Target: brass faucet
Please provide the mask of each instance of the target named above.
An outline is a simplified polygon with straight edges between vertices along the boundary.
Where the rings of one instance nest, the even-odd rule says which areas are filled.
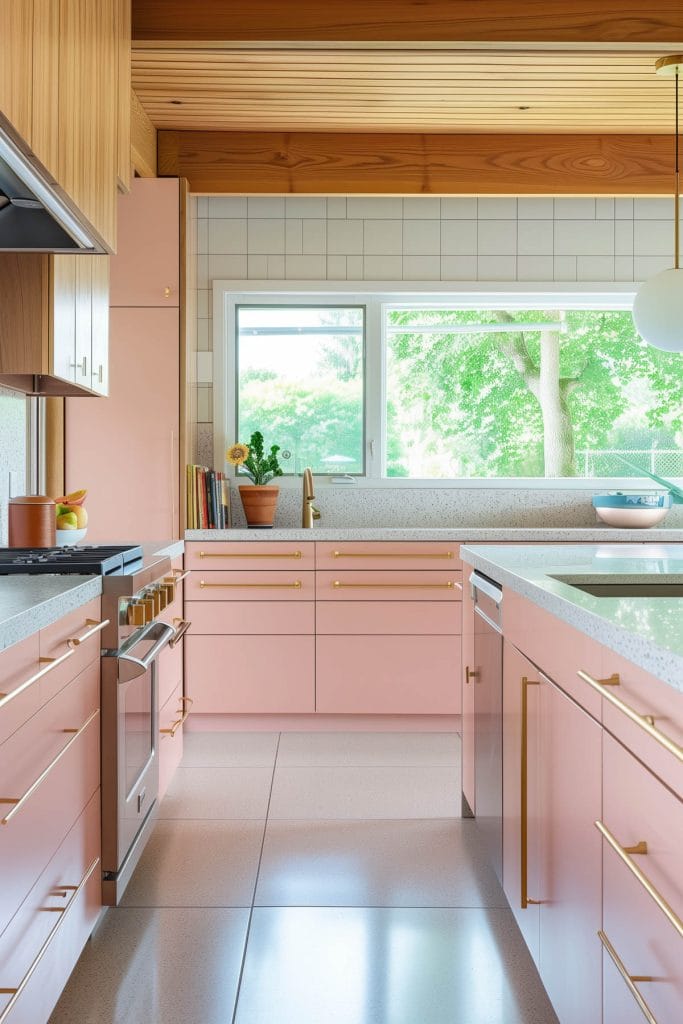
[[[315,499],[313,488],[313,480],[311,468],[306,467],[303,473],[303,493],[302,516],[302,528],[313,528],[314,520],[319,520],[321,517],[321,512],[312,504]]]

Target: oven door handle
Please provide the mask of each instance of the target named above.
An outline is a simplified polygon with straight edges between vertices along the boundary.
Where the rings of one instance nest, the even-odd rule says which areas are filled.
[[[157,639],[152,647],[143,658],[136,658],[129,652],[116,654],[118,664],[118,683],[126,683],[143,674],[149,669],[152,663],[158,656],[161,650],[167,646],[175,635],[175,629],[169,624],[161,621],[152,623],[139,638],[139,642],[146,639]]]

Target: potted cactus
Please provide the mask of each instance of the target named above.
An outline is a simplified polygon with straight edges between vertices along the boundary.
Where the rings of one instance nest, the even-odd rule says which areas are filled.
[[[249,445],[236,443],[226,451],[227,462],[237,467],[251,480],[253,484],[239,486],[240,496],[249,528],[269,528],[273,526],[279,492],[279,487],[269,483],[273,478],[283,475],[277,456],[281,448],[277,445],[272,445],[268,453],[265,452],[263,435],[259,430],[251,434]]]

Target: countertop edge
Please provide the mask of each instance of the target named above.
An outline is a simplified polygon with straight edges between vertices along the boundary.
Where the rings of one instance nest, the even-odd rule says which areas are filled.
[[[674,689],[683,692],[683,658],[645,637],[612,623],[607,618],[547,590],[538,584],[499,564],[493,555],[489,558],[466,548],[461,551],[461,557],[464,562],[492,577],[504,587],[508,587],[567,624],[607,647]]]
[[[59,576],[59,580],[63,583],[63,590],[39,601],[30,607],[0,621],[0,652],[26,639],[101,595],[102,591],[102,578],[98,576]],[[28,579],[34,581],[55,580],[54,576],[42,576],[19,577],[6,577],[14,581],[20,578],[23,584]],[[39,584],[28,584],[33,587],[39,594]]]

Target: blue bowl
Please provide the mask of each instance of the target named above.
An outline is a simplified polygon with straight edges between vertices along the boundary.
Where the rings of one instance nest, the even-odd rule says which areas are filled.
[[[669,509],[672,505],[672,495],[668,492],[652,492],[648,493],[634,493],[630,494],[620,493],[594,496],[592,500],[593,508],[621,508],[625,509],[644,508],[648,509],[663,508]]]

